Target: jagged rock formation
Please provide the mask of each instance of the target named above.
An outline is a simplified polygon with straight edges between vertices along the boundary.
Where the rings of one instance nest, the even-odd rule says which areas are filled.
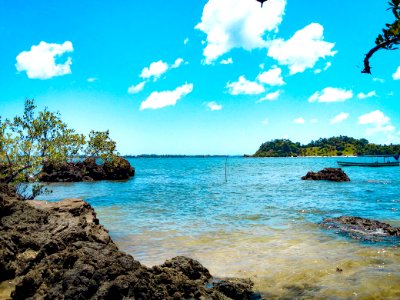
[[[101,165],[96,163],[95,158],[89,158],[81,162],[73,162],[58,164],[44,164],[42,171],[39,175],[39,181],[44,182],[73,182],[88,181],[111,180],[126,180],[135,175],[134,169],[127,160],[121,157],[117,157],[112,161],[108,162],[108,161]]]
[[[340,216],[342,217],[324,219],[321,225],[326,228],[335,230],[340,233],[344,233],[349,235],[353,238],[358,239],[365,239],[369,240],[378,237],[400,237],[400,227],[394,227],[389,224],[374,220],[359,217],[349,216]]]
[[[252,282],[248,280],[214,280],[208,270],[195,260],[185,257],[176,257],[159,266],[148,268],[142,265],[131,256],[120,251],[111,239],[106,229],[100,225],[95,213],[90,205],[79,199],[68,199],[54,204],[41,201],[21,201],[5,196],[0,196],[0,282],[12,280],[17,283],[11,295],[11,299],[239,299],[259,299],[260,297],[252,292]]]
[[[340,168],[326,168],[318,172],[309,172],[304,176],[300,179],[305,180],[325,180],[339,182],[346,182],[350,181],[350,180],[346,173]]]

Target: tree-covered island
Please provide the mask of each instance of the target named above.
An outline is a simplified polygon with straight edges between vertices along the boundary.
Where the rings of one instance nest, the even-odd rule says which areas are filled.
[[[322,138],[304,145],[302,145],[298,142],[295,143],[288,139],[276,139],[262,144],[253,157],[280,157],[303,156],[346,156],[367,155],[400,154],[400,145],[378,145],[370,142],[364,138],[360,139],[344,136],[338,136],[340,137]]]

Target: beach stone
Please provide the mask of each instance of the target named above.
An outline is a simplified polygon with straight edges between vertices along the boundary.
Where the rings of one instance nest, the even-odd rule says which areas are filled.
[[[257,294],[253,293],[251,280],[220,280],[216,283],[207,269],[197,261],[187,257],[179,256],[166,261],[163,265],[149,268],[141,264],[128,254],[121,252],[109,236],[108,232],[100,223],[93,208],[87,203],[79,199],[67,199],[59,202],[31,201],[21,201],[14,198],[4,198],[0,210],[0,281],[16,281],[15,290],[10,294],[10,299],[258,299]]]
[[[400,237],[400,227],[394,227],[389,224],[375,220],[352,216],[340,216],[342,217],[324,219],[321,225],[325,228],[329,229],[334,230],[338,233],[342,233],[347,235],[354,239],[375,241],[384,240],[385,237]]]
[[[302,180],[325,180],[339,182],[348,182],[351,180],[350,179],[346,173],[340,168],[326,168],[318,172],[311,172],[313,171],[308,172],[305,176],[301,177]]]

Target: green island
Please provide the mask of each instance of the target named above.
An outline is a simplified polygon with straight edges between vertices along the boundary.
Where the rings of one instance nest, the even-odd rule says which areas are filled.
[[[340,137],[321,138],[315,141],[312,141],[304,146],[298,142],[295,143],[288,139],[277,139],[263,143],[257,151],[252,157],[285,157],[308,156],[346,156],[369,155],[398,154],[400,153],[400,145],[388,144],[390,145],[380,145],[371,143],[365,138],[360,139],[344,136],[338,136]]]

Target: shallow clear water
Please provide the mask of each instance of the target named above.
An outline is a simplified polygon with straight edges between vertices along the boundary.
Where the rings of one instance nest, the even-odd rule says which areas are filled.
[[[112,237],[121,249],[133,255],[137,259],[150,267],[176,255],[186,255],[197,259],[216,276],[235,276],[252,278],[260,292],[273,298],[351,298],[392,299],[400,298],[400,252],[397,245],[362,243],[322,229],[318,225],[324,218],[345,215],[352,215],[376,219],[400,226],[400,167],[372,168],[343,168],[352,180],[348,183],[339,183],[320,181],[303,181],[299,178],[311,170],[317,171],[325,167],[336,167],[336,158],[273,158],[263,159],[227,158],[227,182],[225,182],[225,158],[171,158],[167,159],[130,159],[136,170],[135,178],[125,182],[110,182],[59,184],[52,184],[53,194],[42,198],[49,200],[56,200],[68,197],[83,198],[95,208],[102,224],[109,229]],[[344,272],[335,272],[338,266]]]

